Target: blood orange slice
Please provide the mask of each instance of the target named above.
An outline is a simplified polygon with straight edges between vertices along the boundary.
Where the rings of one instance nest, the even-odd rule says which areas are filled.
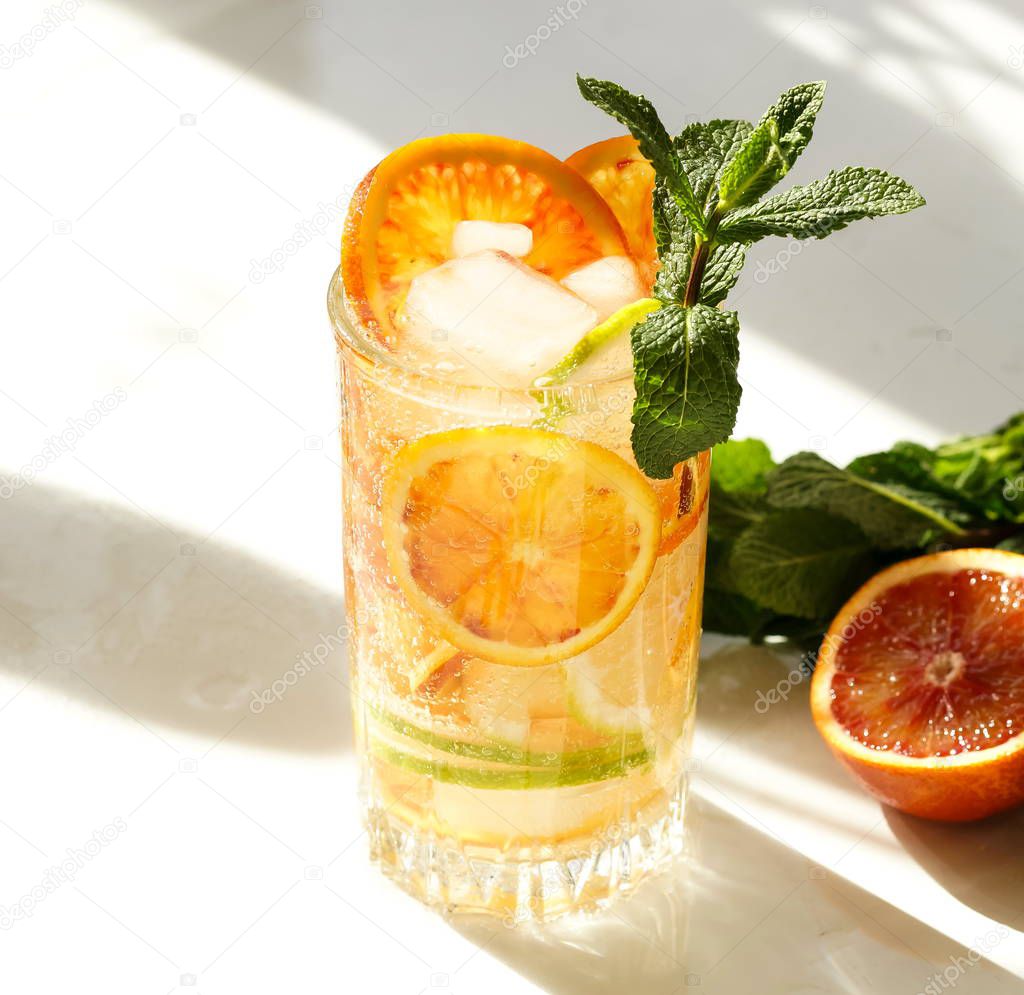
[[[660,534],[660,515],[656,497],[642,474],[620,457],[595,444],[540,429],[493,427],[455,430],[426,436],[400,450],[384,482],[384,540],[390,566],[408,602],[440,638],[481,659],[518,666],[539,666],[572,657],[603,639],[621,623],[644,590],[655,564]]]
[[[450,259],[455,226],[463,220],[521,224],[532,230],[532,248],[522,262],[556,280],[602,257],[628,255],[626,239],[611,209],[585,179],[555,157],[522,141],[476,134],[457,134],[416,140],[390,154],[363,181],[352,199],[342,244],[342,273],[346,296],[358,315],[388,342],[394,331],[394,320],[413,277]]]
[[[640,153],[636,141],[629,134],[596,143],[581,149],[567,159],[566,163],[582,175],[608,203],[622,227],[647,289],[652,286],[658,267],[658,260],[653,230],[652,197],[654,182],[654,171],[650,164]]]
[[[968,548],[908,560],[886,569],[864,585],[836,617],[825,639],[812,684],[812,710],[817,727],[835,753],[873,796],[906,812],[930,818],[959,821],[979,818],[1024,802],[1024,556],[996,550]]]

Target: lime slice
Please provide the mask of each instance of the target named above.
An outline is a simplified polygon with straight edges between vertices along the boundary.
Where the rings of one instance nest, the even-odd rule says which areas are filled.
[[[621,662],[617,672],[610,667],[594,668],[582,663],[575,669],[570,688],[569,709],[578,720],[596,730],[620,736],[623,742],[641,740],[651,743],[657,735],[671,740],[681,733],[693,704],[687,675],[672,667],[666,667],[656,680],[650,680],[632,662]]]
[[[644,749],[625,755],[621,755],[585,766],[536,768],[503,766],[476,761],[471,764],[460,764],[442,755],[414,755],[403,752],[381,739],[373,738],[370,743],[370,750],[373,755],[386,762],[418,774],[427,775],[436,780],[475,788],[524,790],[559,787],[622,777],[634,769],[649,763],[653,756]]]
[[[604,376],[614,375],[619,369],[624,370],[631,368],[629,331],[649,314],[661,307],[660,301],[648,298],[636,301],[623,307],[583,336],[570,352],[545,374],[535,380],[533,386],[539,388],[561,385],[586,366],[588,372],[596,372],[595,367],[599,367]]]
[[[653,693],[648,693],[636,671],[636,660],[627,658],[612,665],[597,665],[581,660],[576,662],[570,670],[569,710],[578,721],[596,730],[609,734],[643,735],[650,732],[654,724]]]
[[[458,702],[452,715],[445,718],[405,715],[371,706],[370,735],[373,740],[412,758],[433,758],[444,767],[475,761],[481,769],[505,766],[574,770],[587,777],[590,770],[603,770],[626,757],[646,752],[648,739],[643,735],[624,734],[617,726],[611,736],[574,716],[567,705],[567,668],[560,664],[536,668],[508,667],[469,657],[460,664],[458,676]]]
[[[695,644],[695,633],[699,625],[699,597],[694,597],[698,568],[681,549],[660,558],[649,584],[649,596],[627,618],[623,624],[603,642],[564,664],[569,711],[580,723],[606,736],[644,736],[649,743],[660,737],[673,738],[692,706],[694,665],[687,650]]]
[[[590,768],[603,765],[612,760],[643,752],[646,746],[642,737],[627,737],[606,745],[583,749],[575,749],[562,752],[541,752],[519,748],[514,744],[491,738],[472,740],[465,738],[455,738],[410,722],[394,714],[373,709],[371,737],[376,741],[391,744],[391,748],[401,748],[401,736],[413,740],[432,751],[450,754],[490,765],[514,765],[527,767],[578,768]],[[402,752],[408,751],[412,747],[406,743]]]

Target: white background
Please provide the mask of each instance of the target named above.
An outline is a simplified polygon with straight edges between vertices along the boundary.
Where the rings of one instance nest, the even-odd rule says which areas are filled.
[[[803,686],[762,716],[754,696],[783,680],[795,661],[710,640],[705,648],[692,863],[599,919],[533,931],[442,921],[390,887],[368,867],[358,824],[342,654],[255,716],[247,703],[341,622],[336,378],[323,297],[337,259],[341,212],[355,183],[389,149],[422,134],[477,130],[522,137],[562,155],[618,130],[576,95],[576,70],[645,90],[675,129],[690,115],[755,118],[783,87],[821,77],[831,84],[814,142],[793,173],[798,182],[851,162],[891,168],[918,185],[930,205],[908,217],[861,224],[818,244],[761,243],[732,299],[743,322],[741,433],[765,436],[779,455],[811,446],[840,461],[907,436],[925,441],[989,427],[1024,405],[1023,262],[1019,236],[1024,178],[1024,12],[1013,0],[678,3],[588,1],[549,32],[552,4],[207,2],[72,0],[58,22],[41,3],[13,0],[0,10],[0,316],[0,470],[9,475],[46,452],[47,439],[90,417],[68,447],[0,505],[0,906],[23,905],[51,868],[105,827],[112,838],[0,933],[0,990],[6,993],[391,993],[620,992],[921,992],[941,971],[965,992],[1014,992],[1024,971],[1024,871],[1019,814],[960,829],[924,824],[881,809],[848,783],[810,728]],[[278,252],[279,266],[257,282],[253,266]]]

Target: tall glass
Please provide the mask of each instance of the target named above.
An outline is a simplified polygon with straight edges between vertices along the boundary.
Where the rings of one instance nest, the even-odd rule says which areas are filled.
[[[481,374],[474,385],[451,380],[443,363],[421,365],[388,350],[347,311],[337,274],[330,288],[329,307],[341,359],[345,584],[355,725],[370,850],[385,872],[416,897],[448,912],[485,912],[513,922],[599,906],[664,866],[682,847],[687,757],[693,724],[706,536],[708,454],[687,461],[670,481],[646,481],[635,467],[630,446],[631,377],[535,390],[502,390]],[[638,526],[618,520],[617,488],[629,482],[655,496],[655,545],[637,591],[606,618],[592,612],[558,637],[523,635],[526,644],[591,632],[578,653],[549,663],[533,645],[522,656],[489,650],[486,621],[447,624],[456,604],[444,584],[454,584],[463,602],[514,615],[519,604],[556,612],[577,610],[549,591],[575,585],[580,614],[607,587],[609,604],[621,590],[618,559],[600,551],[605,534],[625,536],[623,543],[652,541]],[[502,572],[523,581],[511,591],[488,588],[492,540],[503,550],[525,549],[522,572]],[[576,520],[588,501],[605,501],[594,536],[559,536],[557,523]],[[528,492],[521,545],[502,532],[510,520],[489,506]],[[492,449],[514,462],[490,463]],[[428,537],[409,538],[422,525]],[[582,459],[588,473],[574,474]]]

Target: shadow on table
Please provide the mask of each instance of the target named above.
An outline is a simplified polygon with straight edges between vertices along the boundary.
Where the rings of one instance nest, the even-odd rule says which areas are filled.
[[[1024,854],[1020,845],[1024,836],[1024,807],[969,824],[943,824],[920,819],[887,808],[885,814],[889,827],[908,853],[938,882],[961,902],[993,920],[1019,928],[1024,911]]]
[[[1024,859],[1019,842],[1024,831],[1024,808],[969,824],[942,824],[914,818],[875,802],[858,792],[817,735],[807,707],[807,685],[795,668],[795,655],[778,656],[766,648],[726,643],[706,657],[702,667],[698,755],[704,756],[705,781],[748,806],[755,801],[757,812],[800,811],[831,832],[847,838],[851,847],[871,832],[882,814],[892,833],[892,839],[875,834],[874,844],[901,847],[955,898],[993,920],[1018,926],[1024,910]],[[772,689],[784,691],[763,711],[753,706],[755,701],[765,702]],[[840,809],[828,803],[844,787],[848,796]],[[764,776],[766,767],[786,778],[785,787]],[[742,763],[748,756],[756,756],[762,766]]]
[[[58,697],[79,699],[134,720],[166,740],[184,733],[214,742],[226,736],[262,747],[304,752],[338,751],[350,747],[351,730],[341,593],[321,590],[239,550],[174,531],[148,516],[35,484],[18,491],[3,502],[0,523],[0,667]]]
[[[660,995],[691,990],[724,995],[755,991],[766,994],[824,990],[835,995],[857,995],[866,990],[919,991],[965,949],[867,892],[814,867],[807,860],[697,797],[691,804],[691,856],[672,873],[650,881],[629,898],[593,917],[558,921],[546,927],[509,929],[476,920],[454,920],[455,928],[545,991],[563,995],[617,995],[625,990]],[[972,991],[989,993],[1018,992],[1020,980],[986,961],[972,967]]]

